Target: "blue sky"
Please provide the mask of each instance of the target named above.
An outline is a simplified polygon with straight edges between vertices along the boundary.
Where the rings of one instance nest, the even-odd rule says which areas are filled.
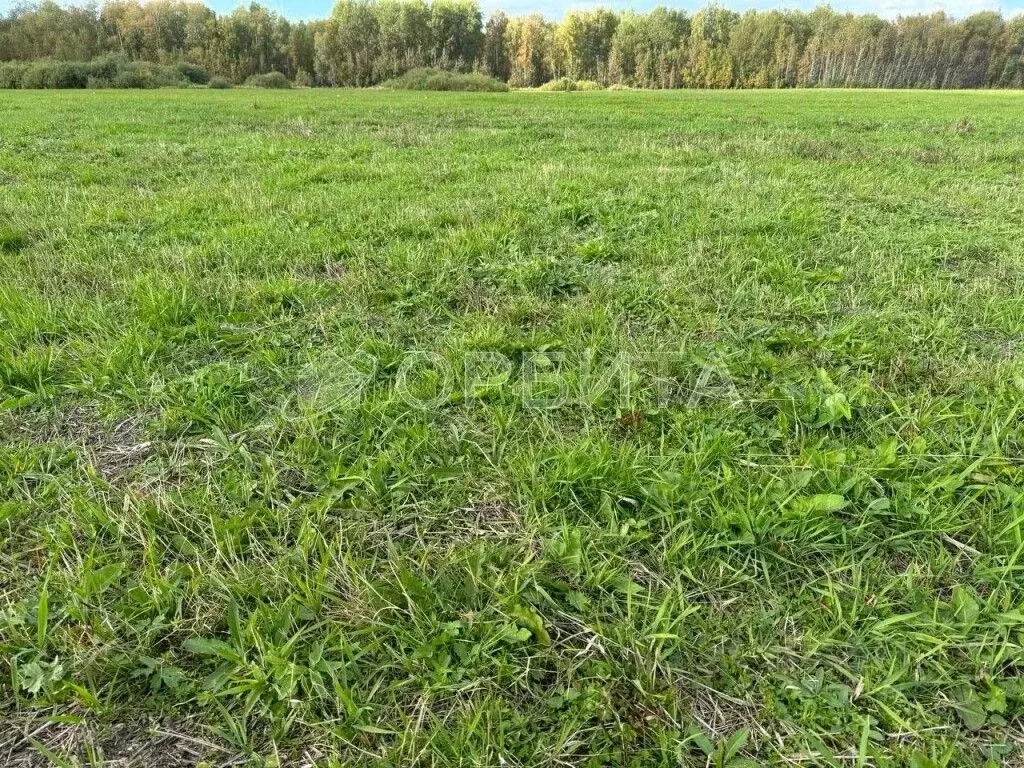
[[[941,10],[955,17],[963,17],[982,10],[1000,10],[1007,17],[1024,12],[1024,0],[911,0],[798,0],[787,2],[776,0],[720,0],[719,4],[737,11],[785,7],[809,10],[817,5],[828,4],[837,10],[861,13],[873,13],[890,18],[897,16]],[[591,7],[608,7],[622,10],[631,9],[639,11],[662,5],[680,8],[693,12],[707,3],[703,0],[675,2],[671,0],[543,0],[478,0],[486,18],[490,11],[499,8],[511,14],[539,12],[552,19],[559,19],[567,10]],[[328,14],[335,0],[261,0],[262,4],[296,20],[322,17]],[[240,4],[239,0],[205,0],[218,12],[229,11]],[[18,0],[0,0],[0,10],[5,11],[13,7]],[[85,0],[72,0],[72,4],[84,4]]]

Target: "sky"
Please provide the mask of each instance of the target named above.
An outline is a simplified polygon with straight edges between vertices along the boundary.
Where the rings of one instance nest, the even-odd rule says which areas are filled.
[[[983,10],[1001,11],[1006,18],[1024,12],[1024,0],[831,0],[719,0],[718,4],[734,10],[785,8],[809,10],[819,5],[829,5],[837,11],[860,13],[872,13],[888,18],[905,15],[943,11],[952,16],[961,18]],[[566,11],[594,7],[642,11],[661,5],[683,9],[693,13],[711,0],[478,0],[485,17],[493,10],[500,9],[511,15],[538,12],[553,20],[559,20]],[[261,4],[274,10],[293,20],[322,18],[329,14],[334,0],[259,0]],[[204,0],[219,13],[229,11],[241,4],[249,5],[249,0]],[[0,12],[9,10],[21,0],[0,0]],[[56,0],[64,4],[85,4],[86,0]]]

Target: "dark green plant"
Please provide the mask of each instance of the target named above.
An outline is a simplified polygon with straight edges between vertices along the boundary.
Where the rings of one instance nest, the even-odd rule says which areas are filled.
[[[185,61],[182,61],[174,66],[190,83],[198,85],[206,85],[210,80],[210,75],[206,70],[199,66]]]
[[[248,78],[245,83],[247,87],[271,89],[289,89],[293,87],[291,81],[282,73],[276,71],[263,74],[255,75]]]

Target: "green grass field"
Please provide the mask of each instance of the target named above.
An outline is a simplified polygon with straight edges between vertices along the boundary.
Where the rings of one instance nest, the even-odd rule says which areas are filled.
[[[0,762],[7,766],[361,765],[1020,766],[1024,761],[1024,410],[1023,93],[841,91],[443,94],[371,91],[0,93]]]

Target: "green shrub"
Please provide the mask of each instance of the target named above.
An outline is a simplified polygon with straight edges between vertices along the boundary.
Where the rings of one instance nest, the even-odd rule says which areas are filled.
[[[137,67],[129,67],[118,72],[110,82],[110,87],[122,89],[139,89],[151,87]]]
[[[110,82],[117,76],[118,72],[129,65],[129,61],[123,56],[114,54],[110,54],[93,59],[88,65],[87,70],[90,77],[102,82]]]
[[[50,67],[48,62],[35,62],[28,65],[22,73],[21,88],[28,89],[35,89],[48,88]]]
[[[148,62],[127,62],[111,80],[111,86],[115,88],[138,89],[150,89],[166,87],[186,87],[190,84],[188,79],[177,68],[159,65]]]
[[[585,80],[574,80],[570,78],[564,77],[550,81],[539,86],[538,90],[561,92],[603,90],[602,86],[595,81]]]
[[[28,89],[67,89],[84,88],[88,85],[88,64],[79,62],[40,61],[31,63],[24,71],[22,79],[22,87]]]
[[[202,68],[197,65],[185,61],[181,61],[175,67],[190,83],[198,85],[206,85],[210,80],[210,75]]]
[[[89,77],[87,64],[76,62],[55,62],[52,72],[51,88],[64,89],[74,89],[85,88]]]
[[[233,88],[233,84],[228,80],[222,77],[214,76],[208,81],[208,87],[212,89],[229,89]]]
[[[246,80],[245,85],[249,87],[276,89],[284,89],[291,88],[292,84],[285,75],[279,72],[273,71],[265,74],[252,75]]]
[[[299,69],[295,77],[295,85],[299,87],[311,87],[313,84],[313,78],[308,72],[303,69]]]
[[[546,91],[569,91],[574,90],[574,81],[564,77],[552,80],[539,86],[537,90]]]
[[[418,68],[410,71],[383,84],[384,88],[414,90],[502,92],[509,90],[507,84],[489,76],[479,73],[459,73],[429,68]]]
[[[28,62],[8,62],[0,65],[0,88],[53,89],[86,88],[140,88],[185,87],[194,81],[189,78],[206,77],[205,71],[191,65],[166,66],[145,62],[130,61],[121,55],[106,55],[88,62],[46,61]],[[183,71],[183,66],[188,68],[188,72]]]
[[[177,88],[188,87],[193,83],[175,66],[166,66],[145,62],[139,62],[138,65],[142,71],[148,84],[144,87],[161,88]]]
[[[29,65],[23,62],[5,62],[0,65],[0,89],[19,89],[23,87],[22,85],[24,73]]]

